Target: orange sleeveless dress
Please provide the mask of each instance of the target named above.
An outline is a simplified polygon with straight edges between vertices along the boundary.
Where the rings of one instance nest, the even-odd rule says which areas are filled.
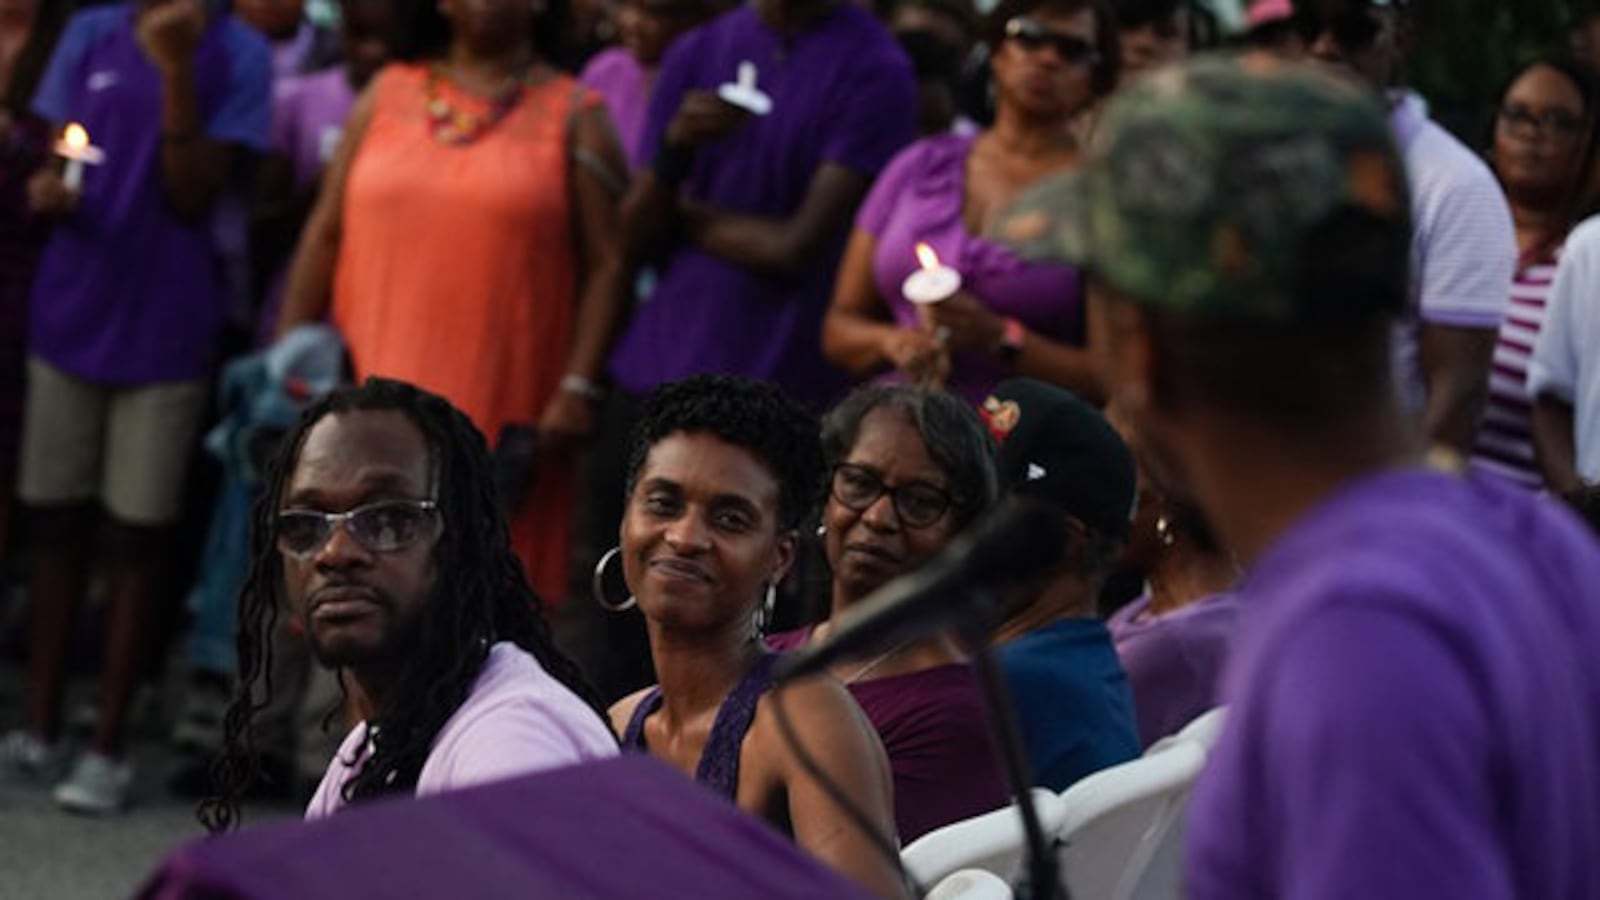
[[[579,284],[579,260],[567,166],[568,127],[574,108],[599,105],[598,97],[578,91],[573,80],[562,75],[528,88],[509,114],[471,144],[447,145],[435,140],[426,110],[424,66],[391,66],[377,78],[374,113],[348,174],[332,308],[333,321],[344,336],[358,378],[375,375],[408,381],[449,399],[469,416],[492,445],[506,423],[534,425],[564,373]],[[541,457],[529,495],[512,516],[512,543],[540,597],[554,605],[566,591],[573,479],[566,462]],[[489,105],[441,80],[439,91],[458,109],[486,110]]]

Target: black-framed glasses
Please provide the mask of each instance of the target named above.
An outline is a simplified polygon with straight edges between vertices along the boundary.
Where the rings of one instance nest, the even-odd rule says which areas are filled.
[[[1017,16],[1007,22],[1004,31],[1005,38],[1014,42],[1023,49],[1030,52],[1036,52],[1047,46],[1052,46],[1063,61],[1073,65],[1093,65],[1099,62],[1100,57],[1093,43],[1076,35],[1065,34],[1053,31],[1035,19],[1025,16]]]
[[[1582,132],[1584,119],[1564,110],[1552,109],[1539,112],[1519,104],[1507,104],[1497,111],[1499,123],[1508,129],[1521,129],[1526,132],[1564,139],[1572,139]]]
[[[864,512],[886,493],[890,496],[891,502],[902,524],[912,528],[927,528],[940,521],[955,503],[955,497],[942,487],[925,481],[915,480],[891,487],[873,470],[859,465],[845,463],[835,466],[831,479],[830,492],[834,499],[844,506],[856,512]]]
[[[353,539],[369,552],[378,553],[396,552],[437,534],[439,522],[437,504],[430,500],[387,500],[364,505],[342,513],[330,513],[317,510],[294,508],[279,511],[276,521],[276,544],[280,551],[296,559],[307,559],[321,550],[331,536],[335,527],[342,525]]]

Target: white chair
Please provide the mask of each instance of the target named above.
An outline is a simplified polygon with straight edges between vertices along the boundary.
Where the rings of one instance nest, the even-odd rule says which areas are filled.
[[[952,824],[923,835],[902,851],[902,860],[907,870],[919,884],[928,885],[937,883],[962,869],[978,869],[992,873],[1006,883],[1014,882],[1022,870],[1026,855],[1026,842],[1019,809],[1014,805]],[[1060,829],[1062,822],[1061,798],[1047,789],[1035,788],[1032,792],[1033,803],[1046,839],[1051,840]]]
[[[1215,746],[1226,720],[1226,707],[1216,707],[1196,717],[1176,732],[1161,738],[1152,744],[1146,751],[1144,755],[1148,756],[1170,748],[1175,742],[1187,740],[1197,742],[1209,753]]]
[[[1175,740],[1162,750],[1091,775],[1069,787],[1061,796],[1063,819],[1058,838],[1058,861],[1063,879],[1074,900],[1173,900],[1181,896],[1181,851],[1184,816],[1191,788],[1204,766],[1207,751],[1199,740]]]
[[[1177,738],[1198,741],[1208,752],[1214,748],[1226,722],[1227,707],[1218,706],[1198,716],[1178,732]]]
[[[962,869],[945,878],[926,894],[924,900],[1013,900],[1014,894],[1007,882],[993,873],[980,869]]]

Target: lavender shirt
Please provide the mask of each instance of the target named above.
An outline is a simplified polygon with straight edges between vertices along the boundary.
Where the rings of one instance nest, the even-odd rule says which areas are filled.
[[[649,160],[641,155],[644,129],[655,77],[655,70],[646,68],[625,48],[615,47],[601,52],[592,59],[584,69],[579,80],[582,85],[599,93],[604,100],[630,163],[635,168],[643,167]]]
[[[832,162],[871,178],[914,136],[916,87],[911,67],[889,32],[868,12],[844,2],[803,33],[785,37],[766,28],[752,8],[738,8],[677,39],[663,61],[645,127],[641,158],[653,158],[667,125],[690,89],[712,90],[735,78],[742,60],[758,66],[760,87],[774,100],[771,114],[751,119],[734,134],[699,150],[686,190],[697,200],[733,213],[782,219],[796,213],[819,167]],[[611,374],[623,389],[639,395],[664,382],[706,371],[774,381],[801,401],[819,409],[844,389],[844,376],[826,364],[821,354],[820,327],[849,229],[840,228],[800,273],[782,274],[743,267],[688,244],[677,246],[659,263],[659,283],[620,342],[611,361]]]
[[[533,656],[510,642],[495,643],[468,697],[441,728],[419,775],[416,794],[429,795],[617,755],[618,745],[608,726],[593,709],[543,669]],[[333,814],[345,805],[341,793],[346,782],[353,778],[367,754],[367,724],[363,721],[352,730],[331,762],[304,815],[311,820]]]
[[[342,134],[345,121],[357,98],[345,67],[336,67],[308,75],[283,78],[274,86],[273,101],[272,149],[290,158],[297,184],[304,187],[314,181],[330,160]]]
[[[105,155],[104,164],[86,169],[78,209],[58,223],[44,254],[32,293],[30,352],[69,374],[99,383],[132,384],[195,379],[209,374],[229,303],[209,222],[197,224],[180,220],[167,201],[161,173],[161,78],[135,42],[133,4],[118,4],[81,11],[67,25],[34,99],[35,113],[54,123],[81,122]],[[266,149],[270,124],[270,55],[265,40],[228,15],[213,17],[197,50],[194,75],[205,133],[214,140],[258,150]]]
[[[931,830],[1005,806],[1010,799],[999,754],[988,733],[981,689],[974,669],[968,664],[951,664],[910,673],[850,683],[847,687],[879,735],[889,760],[893,782],[897,827],[902,844],[908,844]],[[786,651],[806,645],[812,631],[810,627],[771,636],[766,642],[773,650]]]
[[[1021,321],[1028,329],[1059,342],[1081,345],[1084,339],[1082,301],[1078,271],[1068,266],[1027,262],[1005,246],[969,232],[963,220],[967,162],[977,135],[950,134],[927,138],[905,149],[889,164],[864,203],[855,224],[877,240],[872,269],[877,289],[897,324],[911,329],[920,325],[917,308],[902,295],[904,278],[920,266],[914,253],[917,242],[927,242],[945,262],[963,275],[963,288],[995,312]],[[954,354],[948,388],[976,403],[1010,372],[993,354],[965,351]]]
[[[1600,594],[1600,546],[1564,508],[1494,479],[1412,470],[1377,474],[1345,488],[1302,519],[1263,556],[1239,592],[1242,622],[1222,684],[1230,719],[1197,789],[1189,822],[1187,879],[1190,898],[1593,898],[1600,887]]]
[[[1145,747],[1175,732],[1217,704],[1217,686],[1238,616],[1238,600],[1230,593],[1209,596],[1162,615],[1148,615],[1149,595],[1140,597],[1116,612],[1107,623],[1132,689],[1141,745]]]

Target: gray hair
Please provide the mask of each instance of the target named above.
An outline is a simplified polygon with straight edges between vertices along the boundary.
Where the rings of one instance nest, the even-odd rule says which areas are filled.
[[[845,460],[857,441],[863,420],[874,410],[889,409],[902,413],[918,432],[931,457],[947,477],[960,525],[966,525],[996,502],[999,495],[999,479],[995,461],[996,443],[974,408],[948,392],[899,385],[869,385],[856,389],[825,416],[822,428],[823,451],[828,469]]]

